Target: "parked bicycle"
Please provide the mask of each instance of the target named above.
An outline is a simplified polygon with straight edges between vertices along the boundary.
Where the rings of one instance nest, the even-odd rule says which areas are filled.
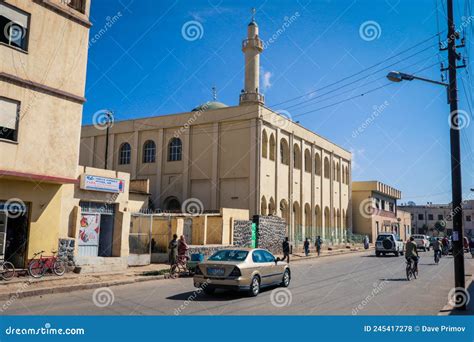
[[[415,262],[412,258],[408,258],[407,260],[406,258],[406,271],[407,279],[409,282],[412,278],[415,279],[416,279],[418,274],[418,268]]]
[[[11,262],[0,260],[0,278],[6,281],[11,280],[15,275],[16,274],[14,266]]]
[[[34,278],[39,278],[43,277],[46,272],[50,270],[55,274],[59,276],[63,276],[66,270],[66,266],[63,260],[58,259],[56,251],[52,251],[52,256],[43,257],[44,250],[34,254],[33,258],[30,261],[28,265],[28,273]],[[39,258],[35,258],[38,256],[39,254]]]
[[[171,266],[170,273],[173,278],[180,276],[186,275],[190,275],[191,272],[188,268],[187,264],[188,260],[187,256],[183,255],[179,255],[178,257],[177,255],[176,263]]]

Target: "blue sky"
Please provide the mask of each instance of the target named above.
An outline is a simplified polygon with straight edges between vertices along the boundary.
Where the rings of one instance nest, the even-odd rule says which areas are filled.
[[[239,92],[243,87],[243,55],[240,48],[254,6],[257,10],[256,18],[260,28],[260,36],[268,45],[261,57],[261,89],[266,97],[266,105],[276,110],[285,111],[295,120],[353,153],[353,180],[380,180],[403,191],[402,203],[411,200],[417,203],[450,201],[449,109],[443,87],[415,81],[389,85],[384,75],[392,69],[440,80],[439,61],[447,58],[446,52],[438,53],[438,23],[444,40],[446,26],[444,0],[440,0],[436,10],[436,0],[355,0],[238,1],[94,0],[91,11],[92,29],[90,47],[86,92],[87,102],[84,109],[83,124],[90,124],[94,113],[105,108],[113,109],[117,120],[168,114],[187,111],[212,98],[211,87],[217,86],[218,100],[229,105],[237,105]],[[464,68],[459,75],[460,109],[465,110],[468,126],[461,130],[463,153],[463,182],[466,198],[474,185],[474,120],[466,96],[472,89],[471,77]],[[467,48],[459,51],[464,55],[471,53],[474,20],[467,19],[470,14],[464,0],[459,0],[455,7],[458,25],[462,23],[467,39]],[[196,37],[183,34],[183,27],[190,22],[200,31]],[[297,97],[301,97],[291,102],[281,103]],[[359,72],[355,77],[345,78]]]

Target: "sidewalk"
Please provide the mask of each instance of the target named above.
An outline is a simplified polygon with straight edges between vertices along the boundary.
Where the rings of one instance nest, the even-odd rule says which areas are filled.
[[[467,303],[467,307],[466,311],[460,311],[453,307],[453,305],[449,303],[441,310],[438,315],[442,316],[453,315],[467,315],[471,316],[474,315],[474,288],[473,275],[469,274],[466,274],[465,281],[467,291],[466,294],[465,299]]]
[[[153,264],[148,266],[130,267],[125,271],[120,272],[92,273],[82,274],[68,273],[61,277],[53,275],[48,275],[39,279],[24,276],[13,279],[10,281],[0,281],[0,300],[4,301],[33,296],[39,296],[47,294],[59,293],[129,284],[139,282],[164,279],[168,277],[169,265],[163,264]],[[305,260],[344,254],[362,252],[366,251],[361,247],[343,248],[331,250],[323,250],[320,257],[313,250],[307,258],[303,253],[295,253],[290,256],[290,263]]]

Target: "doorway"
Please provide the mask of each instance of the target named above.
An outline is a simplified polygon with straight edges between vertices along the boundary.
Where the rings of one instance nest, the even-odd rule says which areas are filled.
[[[7,202],[0,202],[0,258],[10,262],[17,268],[21,269],[25,267],[27,247],[28,237],[29,218],[28,217],[28,206],[25,204],[20,204],[16,202],[13,204],[9,204],[13,207],[9,209]]]
[[[79,256],[106,257],[112,257],[113,255],[115,208],[116,206],[104,203],[86,202],[80,202],[81,211],[81,215],[79,237],[78,245],[79,249],[78,252]]]

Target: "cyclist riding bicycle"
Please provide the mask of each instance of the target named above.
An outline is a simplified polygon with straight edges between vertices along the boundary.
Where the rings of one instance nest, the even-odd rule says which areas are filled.
[[[438,255],[438,259],[441,258],[441,243],[439,239],[440,238],[436,238],[433,242],[434,258],[436,263],[437,257]]]
[[[414,270],[418,270],[418,261],[419,257],[417,249],[417,246],[413,236],[411,236],[405,247],[405,257],[407,261],[412,260],[414,263]]]

